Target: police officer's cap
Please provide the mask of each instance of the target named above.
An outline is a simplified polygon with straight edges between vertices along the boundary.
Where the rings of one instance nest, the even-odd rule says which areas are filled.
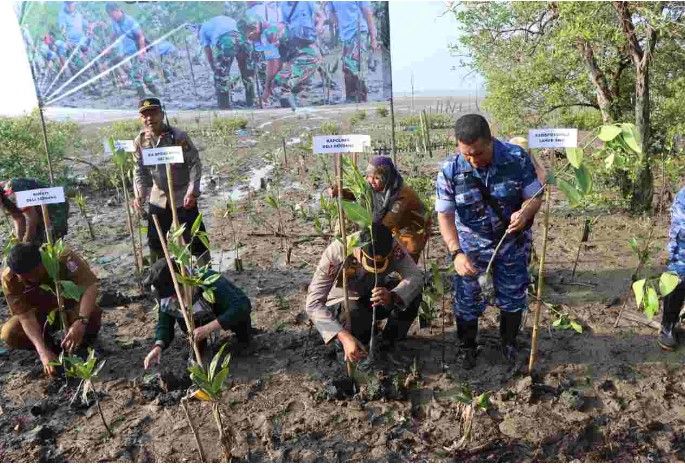
[[[144,111],[155,108],[162,108],[162,104],[160,99],[155,97],[150,97],[139,100],[138,110],[140,114]]]

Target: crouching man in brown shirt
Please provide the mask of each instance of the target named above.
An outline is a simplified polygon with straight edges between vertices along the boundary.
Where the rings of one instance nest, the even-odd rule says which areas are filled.
[[[323,254],[310,284],[306,304],[307,312],[326,344],[337,338],[343,346],[346,359],[355,362],[363,358],[365,351],[359,342],[366,344],[370,339],[373,306],[376,306],[376,320],[388,319],[381,336],[383,342],[390,345],[405,337],[418,312],[421,300],[422,274],[404,247],[394,239],[390,230],[382,225],[373,225],[373,242],[368,231],[363,232],[360,240],[363,245],[352,250],[345,261],[342,242],[336,241],[330,244]],[[342,283],[343,262],[347,278],[350,314],[350,320],[346,320],[343,306],[344,298]],[[401,276],[401,280],[395,287],[389,275],[396,272]]]
[[[57,297],[40,286],[54,286],[46,269],[42,263],[40,249],[36,244],[20,243],[11,248],[8,257],[8,266],[2,274],[2,288],[9,307],[11,318],[1,327],[0,336],[7,346],[12,349],[35,349],[47,374],[53,375],[56,371],[49,363],[58,359],[55,353],[60,348],[53,345],[51,336],[45,337],[46,332],[55,327],[59,327],[59,315],[53,325],[47,323],[49,313],[58,308]],[[99,331],[101,323],[101,310],[97,306],[98,280],[84,260],[72,250],[66,249],[61,255],[59,261],[59,275],[61,280],[71,282],[82,289],[83,293],[78,301],[64,298],[67,324],[66,334],[60,347],[71,352],[83,343],[92,341]]]

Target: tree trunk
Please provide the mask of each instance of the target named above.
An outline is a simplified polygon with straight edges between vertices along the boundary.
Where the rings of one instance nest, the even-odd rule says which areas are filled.
[[[595,59],[594,52],[591,45],[584,40],[580,40],[578,44],[578,48],[582,55],[592,83],[596,91],[597,101],[602,117],[604,123],[611,123],[617,120],[616,113],[613,102],[614,99],[605,77],[598,65]]]
[[[633,185],[631,205],[631,210],[635,212],[651,211],[653,199],[653,184],[654,180],[649,161],[650,130],[650,112],[649,77],[649,62],[643,62],[641,66],[636,66],[636,84],[635,117],[636,125],[640,134],[642,150],[642,162],[638,171],[636,180]]]

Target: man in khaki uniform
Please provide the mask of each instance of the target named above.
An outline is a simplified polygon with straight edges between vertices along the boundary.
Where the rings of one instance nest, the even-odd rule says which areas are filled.
[[[376,320],[388,319],[381,336],[384,342],[392,345],[396,341],[405,337],[419,310],[423,280],[421,272],[404,247],[397,242],[388,228],[380,224],[373,226],[373,242],[367,230],[362,235],[360,241],[366,245],[351,250],[351,256],[344,260],[343,247],[339,241],[335,241],[324,251],[309,287],[306,303],[306,311],[326,344],[337,338],[343,347],[346,359],[356,362],[364,357],[364,349],[357,342],[368,343],[371,335],[372,309],[376,305]],[[351,322],[345,319],[343,305],[342,270],[344,261],[347,278]],[[388,276],[394,272],[399,273],[402,279],[394,288]]]
[[[54,285],[42,263],[39,246],[31,243],[19,243],[12,248],[8,256],[8,266],[2,274],[2,287],[10,310],[11,318],[1,327],[0,336],[8,347],[14,349],[35,349],[47,374],[54,374],[54,368],[48,362],[57,360],[55,352],[60,349],[54,345],[50,336],[47,341],[43,336],[47,318],[52,311],[58,308],[56,297],[51,293],[41,288],[41,285]],[[60,257],[60,278],[78,285],[84,292],[78,301],[64,298],[64,303],[68,328],[61,347],[71,352],[85,341],[89,342],[98,334],[101,323],[101,311],[96,304],[98,293],[98,280],[84,260],[72,250],[68,249]],[[53,326],[59,327],[59,316]]]
[[[175,146],[182,146],[184,163],[171,164],[174,191],[173,195],[179,222],[186,225],[184,236],[185,244],[191,239],[190,229],[199,214],[197,199],[200,195],[200,182],[202,174],[202,166],[198,151],[185,132],[164,123],[164,112],[159,98],[147,98],[141,100],[139,104],[140,119],[144,127],[134,141],[136,151],[137,165],[134,176],[134,181],[137,193],[133,204],[140,215],[144,215],[144,205],[149,196],[148,242],[153,263],[164,255],[152,216],[157,214],[164,236],[170,230],[173,221],[166,169],[165,165],[144,166],[143,162],[142,149]],[[200,262],[209,262],[209,250],[198,240],[194,240],[191,247],[193,255],[201,257]],[[202,223],[200,230],[205,231],[205,227]]]

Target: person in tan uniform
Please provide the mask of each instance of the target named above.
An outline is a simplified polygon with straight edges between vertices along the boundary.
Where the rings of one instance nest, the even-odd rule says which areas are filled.
[[[430,229],[432,221],[423,204],[414,190],[405,184],[403,179],[390,158],[382,156],[376,156],[370,160],[366,173],[366,179],[373,191],[373,222],[382,224],[389,228],[395,237],[407,250],[417,264],[430,235]],[[354,200],[354,194],[344,189],[344,199]],[[330,190],[332,196],[337,196],[337,187]]]
[[[39,245],[32,243],[19,243],[10,250],[8,257],[8,266],[2,274],[2,288],[9,307],[11,318],[1,327],[0,336],[7,346],[12,349],[35,349],[43,365],[45,372],[51,375],[56,372],[49,362],[58,360],[55,352],[60,348],[55,346],[51,337],[44,338],[45,329],[54,327],[46,324],[49,313],[58,308],[56,296],[40,287],[44,285],[53,285],[47,271],[42,263]],[[84,259],[71,249],[67,249],[60,257],[60,278],[78,285],[84,292],[78,301],[64,298],[64,303],[68,328],[60,347],[71,352],[84,342],[89,343],[97,336],[101,323],[101,310],[97,306],[98,280]],[[56,321],[54,326],[60,325]]]
[[[189,243],[191,235],[191,227],[199,214],[197,200],[200,195],[200,182],[202,174],[202,166],[198,151],[186,133],[176,128],[164,123],[164,113],[161,102],[158,98],[147,98],[141,100],[139,104],[140,119],[144,128],[134,140],[137,164],[134,175],[136,194],[133,205],[140,215],[145,216],[144,206],[149,196],[148,239],[152,263],[163,257],[161,245],[155,225],[152,219],[153,214],[157,215],[164,235],[170,230],[173,222],[166,169],[165,165],[146,166],[143,162],[142,150],[146,148],[181,146],[183,150],[184,163],[171,164],[174,188],[173,196],[180,225],[185,224],[184,241]],[[210,262],[209,251],[197,238],[191,245],[192,254],[200,258],[201,263]],[[201,232],[206,230],[204,223],[200,227]]]
[[[346,359],[356,362],[364,357],[364,348],[359,343],[369,343],[371,332],[372,312],[375,305],[377,321],[388,319],[380,337],[388,346],[405,337],[419,310],[423,282],[421,272],[404,247],[394,239],[389,229],[381,224],[372,225],[373,241],[368,230],[363,231],[360,241],[366,245],[350,250],[350,256],[344,260],[342,243],[336,240],[327,247],[320,260],[309,287],[306,302],[307,314],[326,344],[336,339],[342,344]],[[343,262],[347,278],[350,315],[350,321],[345,318],[342,282]],[[403,279],[394,287],[389,275],[396,271]]]

